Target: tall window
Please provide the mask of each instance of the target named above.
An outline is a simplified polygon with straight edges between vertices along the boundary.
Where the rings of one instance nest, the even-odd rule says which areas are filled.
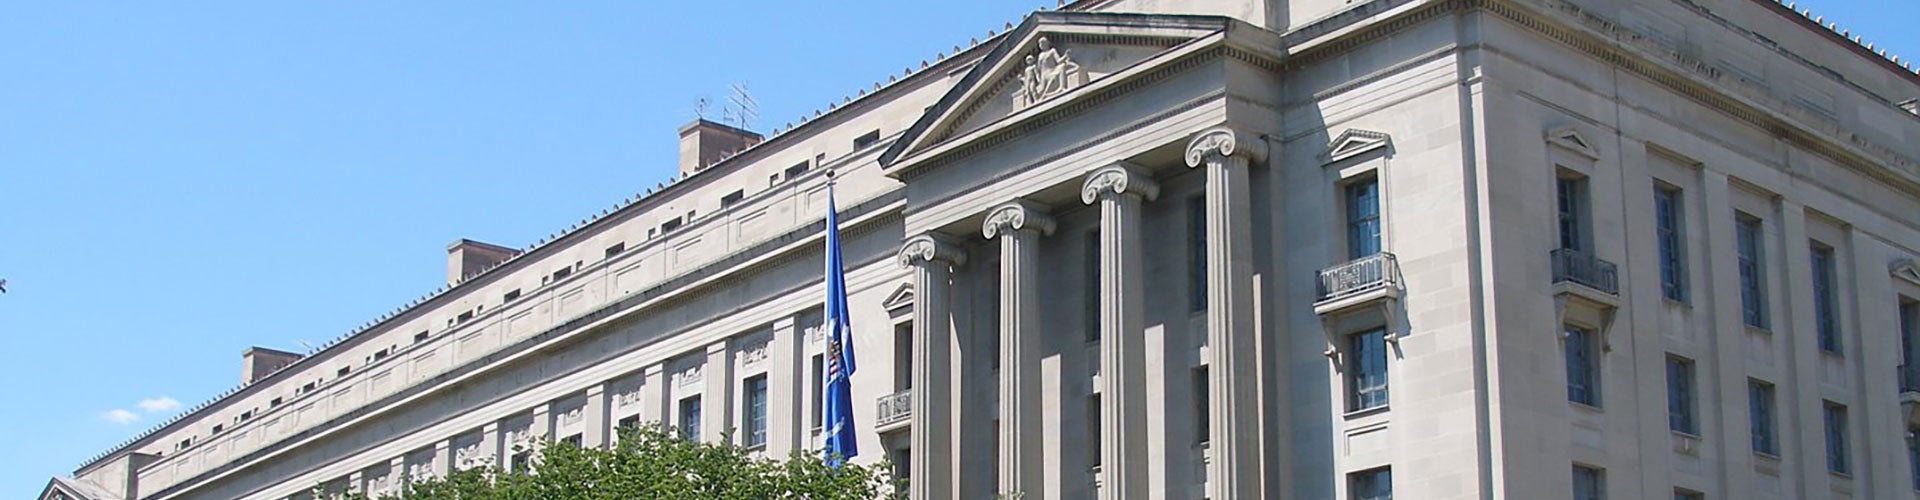
[[[1598,335],[1592,330],[1568,325],[1565,329],[1565,354],[1568,397],[1570,401],[1600,408],[1601,399],[1598,355],[1600,351]]]
[[[1590,251],[1586,235],[1588,221],[1587,194],[1587,182],[1586,178],[1562,177],[1557,180],[1558,225],[1560,240],[1560,248],[1582,251]]]
[[[1097,393],[1089,396],[1086,403],[1086,409],[1084,416],[1088,431],[1087,438],[1087,462],[1091,467],[1096,468],[1102,466],[1102,440],[1103,432],[1101,419],[1102,413],[1102,402],[1101,395]]]
[[[692,441],[699,441],[701,437],[701,396],[695,395],[680,400],[678,404],[678,417],[682,438]]]
[[[1207,266],[1206,205],[1204,196],[1195,196],[1187,199],[1188,279],[1189,304],[1191,313],[1203,311],[1207,308]]]
[[[743,444],[748,447],[757,447],[766,445],[768,424],[767,417],[767,389],[768,383],[766,374],[759,374],[745,380],[744,387],[743,415],[741,419],[744,426],[743,433]]]
[[[1604,487],[1605,479],[1604,470],[1580,465],[1576,465],[1572,467],[1573,490],[1573,500],[1604,500]]]
[[[1686,275],[1686,257],[1682,230],[1681,195],[1678,189],[1663,186],[1655,188],[1655,203],[1657,238],[1660,256],[1662,295],[1668,299],[1683,302],[1687,300]]]
[[[1902,363],[1908,365],[1906,369],[1912,369],[1920,352],[1916,352],[1916,342],[1920,336],[1920,302],[1911,301],[1902,299],[1898,307],[1901,346],[1902,350]]]
[[[1390,467],[1382,467],[1375,469],[1352,473],[1349,482],[1350,497],[1354,500],[1392,500],[1392,476]]]
[[[1827,464],[1830,472],[1842,474],[1851,474],[1850,443],[1846,406],[1828,401],[1824,406],[1824,415],[1826,438]]]
[[[1083,306],[1083,318],[1085,339],[1088,343],[1101,341],[1100,323],[1101,305],[1101,276],[1100,231],[1096,229],[1086,233],[1083,250],[1083,294],[1085,298]]]
[[[1749,380],[1749,394],[1752,452],[1772,456],[1779,456],[1775,395],[1775,387],[1768,383],[1756,380]]]
[[[1347,225],[1347,237],[1348,259],[1356,259],[1380,253],[1380,230],[1379,191],[1377,178],[1369,178],[1348,184],[1345,188],[1345,202]]]
[[[1201,366],[1193,369],[1194,407],[1196,442],[1203,444],[1209,442],[1210,432],[1210,387],[1209,370],[1207,366]]]
[[[1768,328],[1767,312],[1768,308],[1763,270],[1763,238],[1760,219],[1736,212],[1736,240],[1743,318],[1746,325],[1763,329]]]
[[[1698,435],[1698,423],[1695,417],[1695,395],[1694,366],[1693,362],[1684,358],[1669,356],[1666,363],[1668,390],[1668,402],[1670,430],[1691,435]]]
[[[1349,411],[1360,411],[1388,405],[1389,387],[1387,368],[1388,356],[1384,328],[1350,335],[1347,372]]]
[[[1815,242],[1811,247],[1811,260],[1814,285],[1814,306],[1819,348],[1824,352],[1839,354],[1841,350],[1837,309],[1835,268],[1836,264],[1833,249]]]
[[[810,427],[815,430],[821,429],[823,420],[824,359],[822,354],[813,354],[809,362],[809,378],[811,382],[807,390],[809,394],[810,404],[809,419]]]
[[[894,371],[894,387],[896,391],[912,389],[912,383],[914,338],[911,321],[894,324]]]
[[[1915,490],[1920,490],[1920,428],[1909,428],[1906,438],[1909,457],[1910,472],[1910,476]]]

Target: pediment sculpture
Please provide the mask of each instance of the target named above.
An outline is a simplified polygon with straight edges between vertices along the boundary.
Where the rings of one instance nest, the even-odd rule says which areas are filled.
[[[1042,37],[1037,40],[1038,51],[1025,57],[1025,65],[1021,68],[1018,78],[1020,84],[1013,96],[1014,110],[1024,109],[1047,99],[1067,92],[1085,84],[1087,79],[1085,70],[1072,60],[1071,50],[1057,50],[1046,37]]]

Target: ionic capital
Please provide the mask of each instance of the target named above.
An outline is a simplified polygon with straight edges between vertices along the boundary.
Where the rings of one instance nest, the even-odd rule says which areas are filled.
[[[1159,186],[1152,179],[1141,173],[1139,169],[1127,163],[1119,163],[1097,169],[1089,174],[1081,190],[1083,203],[1092,204],[1105,195],[1137,195],[1148,201],[1158,198]]]
[[[986,238],[991,239],[1003,234],[1008,234],[1021,230],[1034,230],[1043,235],[1049,235],[1055,230],[1055,222],[1046,212],[1046,206],[1021,199],[1017,199],[989,210],[981,232]]]
[[[1256,162],[1266,159],[1267,149],[1265,143],[1258,135],[1245,133],[1226,126],[1221,126],[1205,130],[1197,134],[1190,140],[1184,156],[1186,164],[1190,167],[1198,167],[1212,161],[1220,161],[1238,155]]]
[[[944,263],[951,266],[958,266],[965,263],[965,251],[953,244],[945,237],[935,233],[924,233],[904,241],[897,255],[900,264],[907,267]]]

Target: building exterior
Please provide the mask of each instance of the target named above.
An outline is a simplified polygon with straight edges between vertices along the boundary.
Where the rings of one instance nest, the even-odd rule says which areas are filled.
[[[1086,0],[1028,16],[1017,26],[935,59],[770,136],[701,121],[682,129],[682,176],[533,246],[516,249],[463,240],[449,247],[449,286],[307,355],[250,350],[246,384],[51,481],[42,499],[307,499],[309,490],[389,492],[403,481],[482,463],[520,464],[514,445],[539,438],[603,445],[618,424],[659,420],[778,455],[817,446],[826,172],[835,172],[860,370],[853,376],[864,461],[896,460],[915,498],[1158,498],[1679,499],[1920,498],[1920,370],[1914,369],[1920,313],[1920,75],[1866,43],[1770,0]]]

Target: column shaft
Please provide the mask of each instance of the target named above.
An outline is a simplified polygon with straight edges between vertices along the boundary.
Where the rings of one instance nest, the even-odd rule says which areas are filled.
[[[1146,424],[1144,285],[1140,212],[1143,199],[1157,196],[1157,185],[1128,166],[1118,165],[1095,170],[1088,178],[1081,195],[1084,202],[1097,202],[1101,211],[1099,239],[1100,299],[1100,419],[1102,434],[1093,438],[1101,440],[1100,498],[1122,500],[1146,496],[1147,461]]]
[[[911,321],[915,339],[912,347],[910,455],[909,497],[917,500],[955,498],[956,454],[949,448],[953,445],[952,398],[952,362],[950,308],[950,267],[962,261],[961,251],[935,235],[923,235],[906,241],[899,256],[901,263],[914,268],[912,285],[916,297]]]
[[[1045,431],[1040,424],[1039,370],[1036,349],[1041,332],[1037,272],[1038,238],[1052,231],[1052,221],[1033,204],[1017,201],[990,211],[982,232],[989,238],[999,238],[1001,251],[999,321],[1000,350],[999,387],[999,491],[1003,494],[1015,494],[1025,500],[1044,499],[1043,462],[1039,439]]]
[[[1253,327],[1251,225],[1249,181],[1248,175],[1249,157],[1263,155],[1262,145],[1230,129],[1218,128],[1200,133],[1189,146],[1186,157],[1189,166],[1206,168],[1206,229],[1208,362],[1210,382],[1209,488],[1213,491],[1212,498],[1260,498],[1261,475],[1259,445],[1262,441],[1258,417],[1258,370]]]

